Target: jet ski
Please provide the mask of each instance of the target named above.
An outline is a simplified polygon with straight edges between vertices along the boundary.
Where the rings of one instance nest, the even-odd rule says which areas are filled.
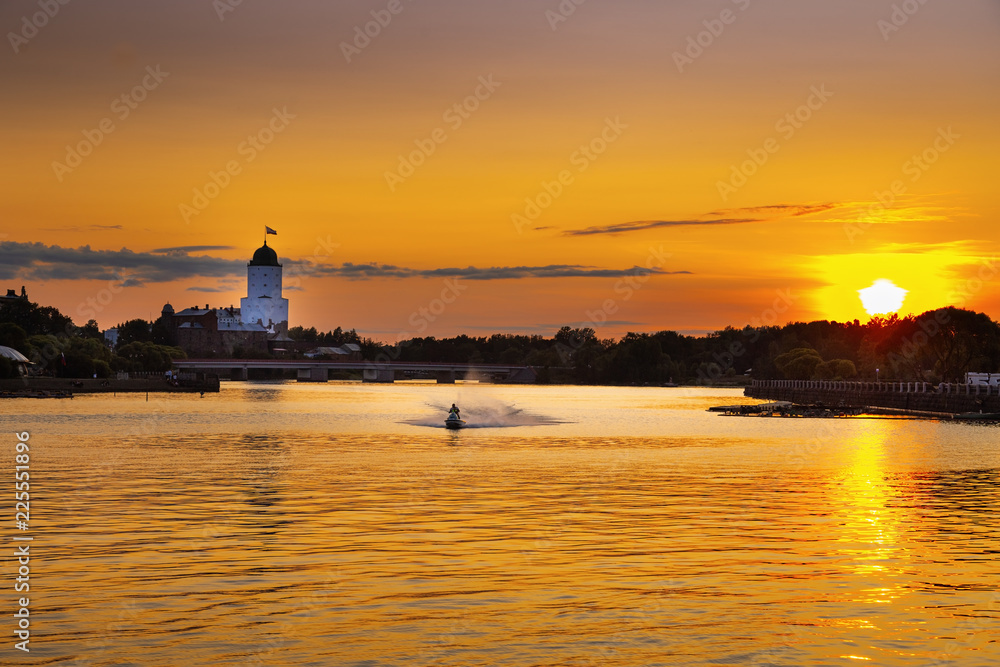
[[[454,430],[463,428],[466,426],[466,422],[460,418],[458,411],[453,409],[450,412],[444,423],[446,428]]]

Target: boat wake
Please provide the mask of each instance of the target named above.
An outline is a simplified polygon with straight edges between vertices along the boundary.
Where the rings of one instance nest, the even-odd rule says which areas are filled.
[[[464,429],[489,428],[501,428],[554,425],[564,423],[555,419],[527,412],[510,404],[483,396],[479,396],[472,399],[463,399],[458,403],[461,410],[461,416],[467,423]],[[444,420],[451,405],[428,402],[428,407],[434,410],[434,415],[402,421],[401,423],[416,426],[445,429]]]

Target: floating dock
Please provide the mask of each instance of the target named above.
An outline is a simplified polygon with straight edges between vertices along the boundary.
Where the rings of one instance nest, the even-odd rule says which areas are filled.
[[[989,423],[1000,422],[1000,413],[978,412],[958,413],[871,406],[862,407],[828,406],[821,404],[797,404],[787,401],[776,401],[763,404],[718,406],[710,408],[707,411],[720,413],[724,416],[799,418],[887,417],[947,420]]]

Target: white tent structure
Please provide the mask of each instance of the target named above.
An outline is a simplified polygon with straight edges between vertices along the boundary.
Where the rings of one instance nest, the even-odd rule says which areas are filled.
[[[19,372],[22,376],[27,374],[27,366],[31,364],[30,360],[17,350],[6,346],[0,346],[0,356],[8,359],[18,366]]]

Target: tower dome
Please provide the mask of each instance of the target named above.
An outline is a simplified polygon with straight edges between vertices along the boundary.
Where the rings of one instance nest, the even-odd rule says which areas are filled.
[[[280,267],[277,255],[275,251],[267,245],[265,240],[264,245],[255,251],[255,252],[249,266],[261,266]]]

